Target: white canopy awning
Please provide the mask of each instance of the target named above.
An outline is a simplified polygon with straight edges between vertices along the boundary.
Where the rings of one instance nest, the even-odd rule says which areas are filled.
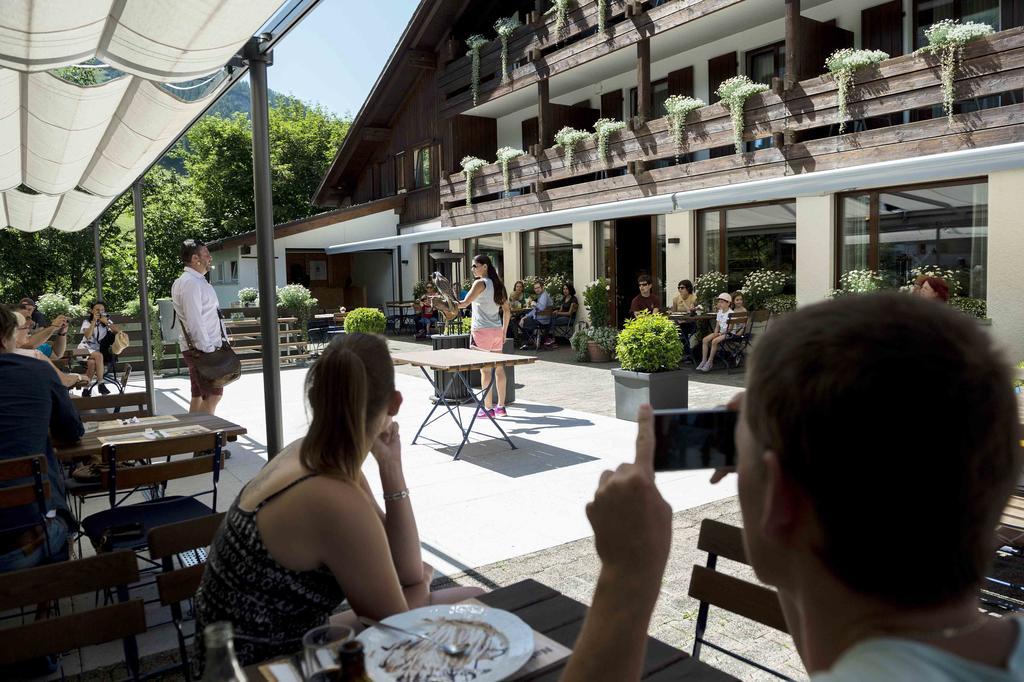
[[[112,200],[126,190],[216,97],[227,82],[223,67],[282,4],[283,0],[186,0],[178,3],[159,0],[0,0],[0,225],[33,232],[50,226],[70,232],[87,227]],[[59,67],[79,64],[96,58],[112,69],[102,70],[106,79],[113,68],[123,73],[96,86],[80,86],[47,71]],[[183,90],[164,83],[211,76],[200,88]]]

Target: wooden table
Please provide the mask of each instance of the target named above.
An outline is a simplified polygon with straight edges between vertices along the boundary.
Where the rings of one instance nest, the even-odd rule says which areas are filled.
[[[506,587],[499,588],[477,599],[489,606],[514,613],[534,630],[571,649],[575,645],[588,609],[585,605],[531,579],[527,579]],[[686,682],[735,682],[736,678],[691,657],[686,653],[648,636],[644,661],[642,679],[657,682],[679,681]],[[529,679],[533,682],[556,682],[562,674],[569,659]],[[249,680],[264,680],[258,664],[246,667],[245,672]]]
[[[457,461],[471,433],[477,418],[477,411],[485,409],[482,398],[491,391],[498,371],[504,371],[504,367],[525,364],[531,364],[536,361],[535,357],[513,355],[458,348],[435,350],[392,353],[392,360],[397,365],[408,364],[419,368],[435,390],[438,397],[413,439],[412,444],[416,443],[424,428],[435,421],[432,417],[442,404],[458,426],[463,436],[454,457]],[[473,399],[473,415],[465,425],[458,407],[452,408],[448,396],[456,380],[461,381],[465,389]],[[463,372],[483,369],[493,368],[490,381],[478,395],[466,380]],[[489,413],[486,418],[495,426],[512,449],[516,449],[515,445],[494,418]],[[431,372],[441,372],[443,385],[439,387]],[[444,417],[440,414],[437,419]]]
[[[211,432],[223,432],[227,441],[234,441],[239,436],[248,432],[245,428],[220,417],[204,414],[180,414],[175,416],[177,421],[156,425],[149,427],[143,424],[137,424],[127,425],[86,433],[78,443],[63,447],[55,447],[57,457],[63,461],[70,461],[100,456],[102,448],[101,437],[129,433],[140,432],[147,428],[159,429],[198,425],[206,428]]]

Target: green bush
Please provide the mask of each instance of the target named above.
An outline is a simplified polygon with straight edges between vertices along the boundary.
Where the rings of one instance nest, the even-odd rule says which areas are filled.
[[[985,300],[976,298],[955,296],[950,298],[949,304],[968,315],[980,319],[986,319],[987,315],[987,305]]]
[[[318,301],[305,286],[297,284],[291,284],[277,289],[277,305],[297,318],[297,328],[302,330],[304,337],[307,333],[308,322],[318,308]]]
[[[589,360],[587,346],[588,342],[594,342],[614,357],[617,339],[619,333],[617,329],[607,326],[595,327],[579,327],[569,341],[576,354],[576,361],[584,362]]]
[[[346,314],[344,325],[346,333],[366,333],[383,334],[386,327],[386,318],[382,311],[374,308],[356,308]]]
[[[763,309],[768,311],[773,315],[781,315],[795,310],[797,306],[797,301],[795,296],[789,295],[778,295],[767,299],[764,303]]]
[[[718,272],[709,272],[699,276],[695,283],[695,294],[698,304],[702,305],[706,310],[711,311],[714,309],[714,299],[720,294],[724,292],[728,292],[728,279],[725,274]]]
[[[785,272],[769,269],[753,270],[745,277],[742,288],[745,298],[746,307],[751,310],[764,308],[766,301],[781,294],[789,280],[789,276]]]
[[[658,314],[643,313],[626,322],[623,330],[619,333],[615,351],[623,370],[651,373],[676,370],[683,357],[683,345],[676,326],[668,317]]]
[[[418,281],[414,284],[412,295],[414,300],[419,300],[425,295],[427,282],[422,280]]]
[[[587,285],[583,293],[584,304],[589,313],[591,323],[595,328],[607,326],[609,322],[609,305],[610,283],[606,278],[602,277]]]

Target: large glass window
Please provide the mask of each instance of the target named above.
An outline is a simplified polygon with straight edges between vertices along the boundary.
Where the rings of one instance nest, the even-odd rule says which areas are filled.
[[[924,31],[933,24],[939,21],[947,19],[958,19],[964,22],[971,21],[985,23],[1000,31],[1000,0],[914,0],[914,45],[915,49],[922,47],[927,44]]]
[[[431,146],[424,146],[415,150],[414,155],[414,186],[418,188],[430,186],[432,181],[431,168]]]
[[[987,259],[987,184],[983,180],[963,183],[887,189],[841,196],[839,203],[840,274],[853,269],[876,269],[891,286],[903,286],[909,281],[911,270],[925,265],[955,271],[960,295],[981,298],[986,297],[985,282]]]
[[[485,255],[489,257],[497,270],[500,277],[505,278],[505,273],[503,261],[503,249],[502,236],[498,234],[467,239],[465,243],[465,252],[467,261],[466,266],[466,272],[471,272],[470,267],[471,260],[477,255]]]
[[[572,226],[563,226],[530,231],[522,234],[523,272],[524,276],[536,276],[545,277],[555,274],[563,274],[571,279],[573,270],[572,255]]]
[[[728,277],[730,291],[740,289],[746,275],[757,269],[770,269],[784,272],[792,276],[784,293],[795,293],[796,247],[795,201],[780,202],[701,211],[699,215],[699,249],[701,273],[718,270],[724,272]]]

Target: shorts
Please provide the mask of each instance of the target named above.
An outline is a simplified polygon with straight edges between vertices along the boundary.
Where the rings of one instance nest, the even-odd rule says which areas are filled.
[[[195,366],[193,354],[191,350],[186,350],[181,352],[188,368],[191,387],[191,396],[194,398],[199,397],[204,399],[211,396],[223,396],[223,387],[215,387],[207,385],[203,383]]]
[[[475,329],[471,331],[471,342],[470,347],[475,349],[492,352],[501,352],[504,344],[504,336],[502,328],[498,327],[488,327]]]

